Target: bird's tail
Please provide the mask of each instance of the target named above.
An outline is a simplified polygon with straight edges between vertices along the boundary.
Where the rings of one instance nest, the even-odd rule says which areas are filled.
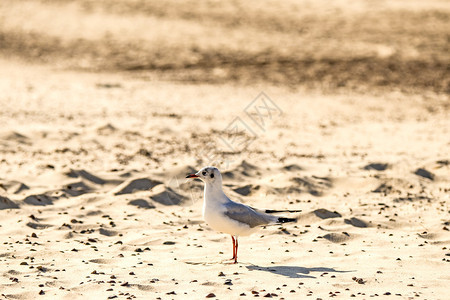
[[[295,222],[298,220],[295,218],[289,218],[283,217],[279,217],[277,221],[279,223],[286,223],[291,222]]]
[[[268,209],[263,212],[270,214],[273,213],[295,213],[302,212],[302,210],[272,210]]]

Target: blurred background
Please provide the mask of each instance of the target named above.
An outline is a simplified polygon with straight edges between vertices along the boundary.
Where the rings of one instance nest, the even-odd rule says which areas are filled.
[[[352,1],[348,0],[322,1],[309,0],[265,1],[214,1],[91,0],[1,0],[0,5],[0,57],[53,65],[62,68],[100,72],[122,72],[151,73],[162,79],[177,81],[219,83],[235,82],[244,84],[261,82],[292,87],[301,86],[326,89],[347,88],[365,91],[375,87],[413,91],[428,90],[439,93],[450,93],[449,63],[450,59],[450,2],[446,0],[395,0],[391,1],[367,0]]]

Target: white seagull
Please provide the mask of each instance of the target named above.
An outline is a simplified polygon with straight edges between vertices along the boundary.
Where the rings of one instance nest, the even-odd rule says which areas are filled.
[[[296,218],[287,218],[270,215],[267,213],[288,212],[300,212],[300,210],[269,210],[261,211],[240,203],[235,202],[229,199],[222,190],[222,177],[220,171],[215,167],[205,167],[196,173],[187,175],[186,178],[199,178],[205,183],[204,194],[203,213],[203,217],[207,224],[213,229],[220,232],[230,234],[233,242],[233,255],[232,260],[237,264],[238,236],[245,236],[250,234],[257,230],[260,226],[290,222],[295,222]]]

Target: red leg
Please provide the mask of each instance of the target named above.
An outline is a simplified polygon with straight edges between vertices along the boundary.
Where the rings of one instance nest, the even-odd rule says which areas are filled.
[[[236,258],[235,247],[235,238],[232,236],[231,235],[233,246],[233,257],[231,258],[232,260]]]
[[[234,259],[234,263],[237,263],[237,259],[238,245],[238,239],[236,236],[235,241],[235,252],[234,250],[235,254]]]

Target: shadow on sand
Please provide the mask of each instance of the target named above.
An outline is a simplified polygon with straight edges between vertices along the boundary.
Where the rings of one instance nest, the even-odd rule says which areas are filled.
[[[246,266],[249,271],[265,271],[284,276],[291,278],[316,278],[316,276],[308,275],[314,272],[318,272],[325,273],[323,272],[332,273],[341,273],[354,272],[352,271],[344,271],[336,270],[332,268],[320,267],[310,268],[294,266],[277,266],[265,267],[254,265]]]

